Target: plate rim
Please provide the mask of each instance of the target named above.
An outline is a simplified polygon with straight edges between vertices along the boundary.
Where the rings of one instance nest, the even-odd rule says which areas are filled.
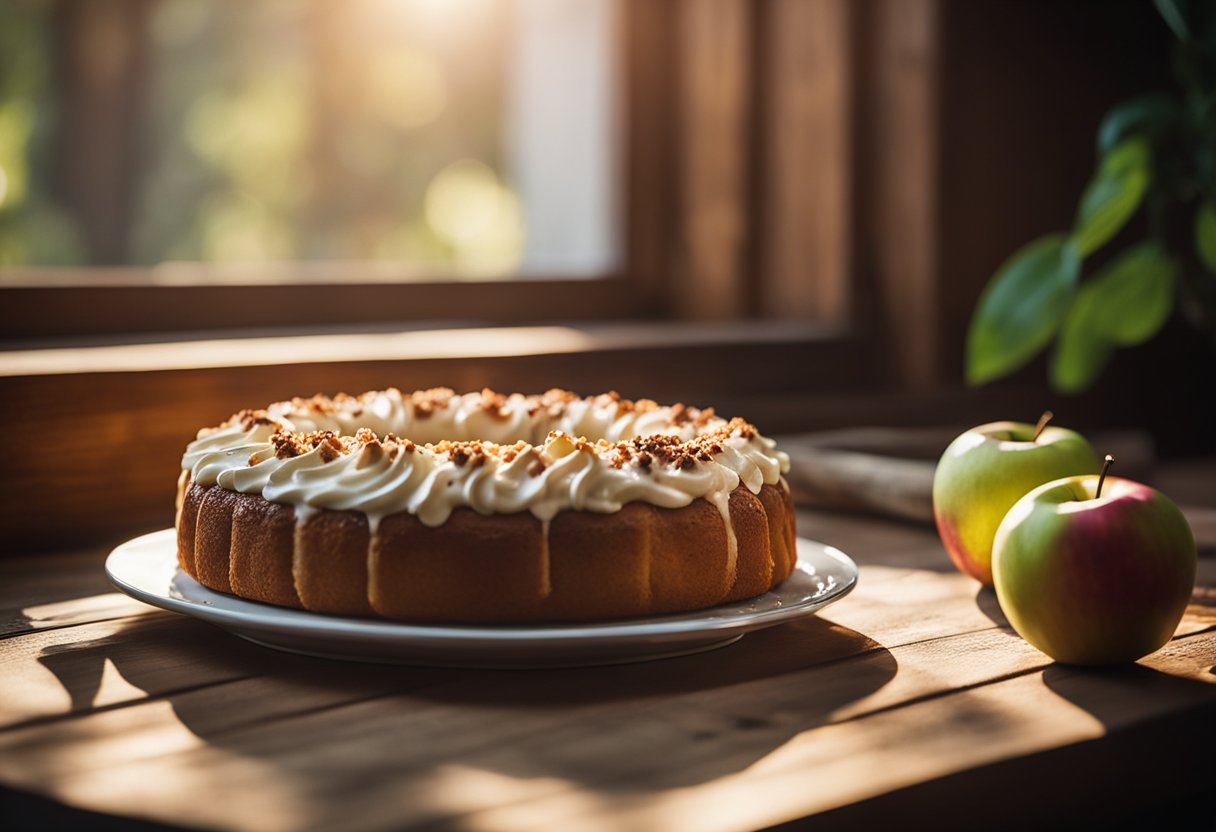
[[[854,560],[834,546],[799,536],[799,546],[817,547],[817,553],[835,562],[846,578],[822,596],[792,605],[779,605],[760,611],[739,610],[730,616],[730,607],[755,604],[756,598],[683,613],[601,621],[495,625],[427,623],[339,616],[262,603],[215,591],[196,583],[176,565],[175,529],[167,528],[130,538],[114,548],[106,558],[105,571],[109,581],[117,590],[151,606],[206,621],[230,630],[247,630],[384,643],[406,641],[429,647],[472,643],[553,647],[562,644],[590,644],[631,639],[656,639],[703,636],[730,632],[745,633],[810,615],[850,594],[858,584],[859,570]],[[175,563],[168,580],[184,579],[195,583],[198,591],[219,598],[224,607],[173,596],[168,585],[161,595],[131,583],[122,576],[121,564],[133,549],[164,543],[163,560]],[[812,574],[802,567],[812,565],[800,552],[796,569]]]

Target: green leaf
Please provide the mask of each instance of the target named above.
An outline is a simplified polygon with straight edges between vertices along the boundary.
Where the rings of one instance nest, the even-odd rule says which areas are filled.
[[[1168,318],[1173,305],[1176,266],[1173,259],[1156,242],[1146,242],[1129,249],[1095,275],[1083,288],[1092,287],[1097,296],[1093,311],[1098,332],[1118,346],[1133,346],[1144,342],[1156,335]]]
[[[1180,39],[1185,40],[1189,38],[1190,33],[1185,14],[1177,0],[1155,0],[1155,4],[1159,12],[1175,35]]]
[[[1199,207],[1196,216],[1194,233],[1196,250],[1200,260],[1209,271],[1216,274],[1216,205],[1210,200],[1205,200]]]
[[[1083,325],[1069,323],[1074,319],[1071,313],[1062,330],[1060,338],[1052,354],[1049,369],[1050,384],[1056,392],[1072,394],[1082,392],[1092,386],[1113,353],[1114,347],[1108,342],[1083,331]],[[1087,311],[1077,313],[1088,317]],[[1074,309],[1080,305],[1080,297]]]
[[[1098,171],[1082,195],[1074,228],[1073,241],[1082,259],[1094,252],[1115,235],[1135,212],[1143,198],[1150,179],[1148,140],[1141,136],[1133,136],[1118,143],[1103,159]]]
[[[1065,234],[1054,234],[1038,239],[1020,249],[1000,268],[981,296],[971,322],[967,342],[967,381],[973,385],[983,384],[1008,374],[1025,364],[1049,342],[1066,314],[1080,272],[1080,258]]]
[[[1094,382],[1116,346],[1132,346],[1148,340],[1158,332],[1168,318],[1173,302],[1173,289],[1176,268],[1174,262],[1156,243],[1146,242],[1131,248],[1111,262],[1080,287],[1064,321],[1051,361],[1050,372],[1052,386],[1059,391],[1071,393],[1086,389]]]
[[[1166,134],[1178,127],[1181,121],[1182,111],[1179,99],[1174,95],[1159,92],[1146,95],[1121,103],[1110,110],[1102,120],[1097,136],[1097,149],[1100,157],[1105,157],[1122,141],[1130,136],[1139,134],[1154,139]]]

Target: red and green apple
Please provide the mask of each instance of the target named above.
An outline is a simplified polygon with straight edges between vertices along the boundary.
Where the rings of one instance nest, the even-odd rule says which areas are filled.
[[[993,569],[998,600],[1012,626],[1027,641],[1057,661],[1071,664],[1100,665],[1133,661],[1160,648],[1173,636],[1191,595],[1196,574],[1196,548],[1189,525],[1177,505],[1155,489],[1126,479],[1091,476],[1066,477],[1040,486],[1024,496],[1010,510],[997,531],[993,549]]]
[[[1011,507],[1030,490],[1046,482],[1071,475],[1097,472],[1098,463],[1092,447],[1080,434],[1066,428],[1045,425],[1051,414],[1046,412],[1038,425],[1007,421],[984,424],[964,432],[947,447],[937,466],[933,483],[933,511],[942,541],[953,562],[961,571],[987,585],[992,585],[991,553],[996,530]]]

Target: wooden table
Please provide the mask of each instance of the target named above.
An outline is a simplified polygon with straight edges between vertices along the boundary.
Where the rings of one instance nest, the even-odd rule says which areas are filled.
[[[807,511],[800,516],[801,534],[839,545],[862,565],[858,590],[820,616],[750,635],[730,647],[695,656],[626,666],[556,671],[472,671],[356,665],[287,655],[249,644],[208,625],[147,607],[112,591],[101,573],[104,551],[5,559],[0,569],[0,781],[7,789],[0,809],[32,826],[130,826],[133,817],[183,827],[269,830],[427,828],[530,830],[739,830],[812,818],[819,829],[885,820],[993,828],[1075,818],[1211,817],[1201,790],[1211,795],[1216,719],[1216,558],[1212,558],[1211,514],[1196,514],[1202,551],[1195,599],[1171,644],[1137,665],[1109,672],[1056,667],[1007,628],[993,595],[953,571],[931,528]]]

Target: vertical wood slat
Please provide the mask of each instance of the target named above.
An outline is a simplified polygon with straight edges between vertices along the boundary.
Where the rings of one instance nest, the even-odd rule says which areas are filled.
[[[137,172],[140,166],[138,134],[143,116],[149,52],[143,33],[150,9],[149,0],[75,0],[56,4],[52,24],[57,115],[61,123],[56,132],[56,189],[75,221],[86,257],[93,266],[123,263],[129,258],[129,230],[137,196]]]
[[[851,279],[853,100],[852,44],[854,0],[772,0],[761,23],[763,50],[758,63],[764,111],[761,115],[760,193],[757,264],[760,275],[759,311],[763,316],[845,323],[852,307]]]
[[[678,264],[672,307],[676,316],[698,319],[727,319],[747,316],[748,297],[745,271],[749,216],[749,122],[754,110],[752,53],[755,4],[748,0],[686,0],[680,3],[678,21],[680,45],[677,67],[679,93],[675,102],[680,123],[680,148],[675,161],[679,177],[679,225],[675,242]]]
[[[852,311],[853,75],[854,4],[848,0],[686,0],[678,5],[676,81],[673,105],[678,114],[678,143],[674,160],[678,211],[673,241],[677,269],[671,307],[676,316],[696,319],[770,317],[844,324]]]
[[[621,38],[623,55],[621,85],[624,100],[620,104],[626,114],[624,136],[625,140],[623,218],[627,262],[626,275],[634,294],[642,297],[640,313],[667,313],[671,302],[670,276],[674,265],[671,242],[674,232],[676,178],[673,163],[679,138],[679,122],[672,103],[677,98],[676,61],[679,43],[675,3],[632,0],[622,6]]]
[[[942,343],[939,302],[940,158],[939,117],[941,0],[874,0],[863,5],[860,39],[867,46],[860,56],[861,77],[858,88],[860,152],[867,163],[858,167],[859,189],[858,272],[872,283],[877,330],[886,336],[885,350],[895,382],[904,389],[929,390],[940,380]]]

